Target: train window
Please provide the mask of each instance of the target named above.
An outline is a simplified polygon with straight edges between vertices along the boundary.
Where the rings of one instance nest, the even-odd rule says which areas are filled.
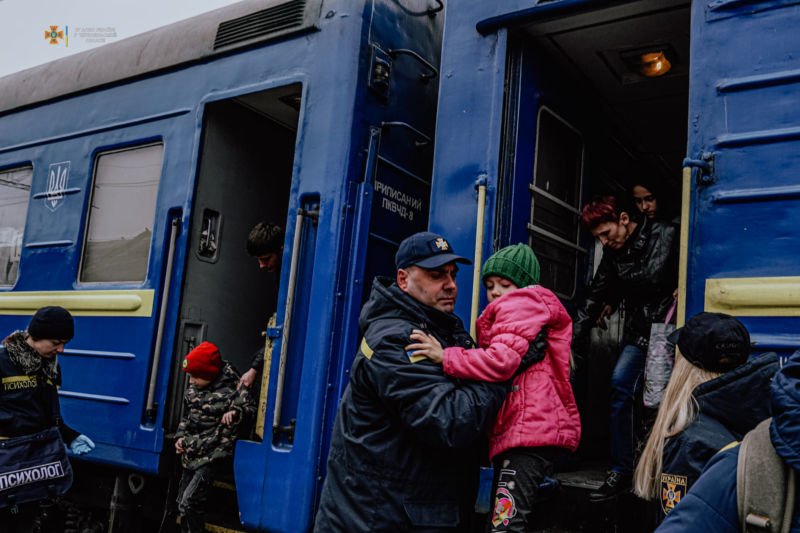
[[[586,252],[579,246],[579,204],[581,196],[584,145],[582,137],[578,131],[546,107],[542,107],[539,112],[537,130],[534,175],[529,187],[531,194],[531,216],[528,224],[529,243],[539,257],[542,267],[541,282],[560,296],[569,299],[574,295],[577,277],[577,266],[579,254]]]
[[[25,224],[28,207],[32,176],[32,167],[24,167],[0,171],[0,286],[11,286],[16,282],[19,266]]]
[[[96,159],[93,188],[91,198],[80,278],[81,282],[139,282],[145,279],[163,156],[163,144],[151,144],[130,149],[101,153]]]

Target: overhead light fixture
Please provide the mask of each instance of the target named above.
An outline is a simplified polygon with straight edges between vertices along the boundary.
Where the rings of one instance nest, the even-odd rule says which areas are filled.
[[[642,76],[650,78],[662,76],[671,70],[671,63],[667,58],[663,51],[658,51],[656,52],[645,52],[640,55],[640,62],[638,71]]]
[[[617,49],[604,54],[604,57],[613,71],[617,74],[622,85],[634,84],[662,77],[669,73],[685,73],[685,65],[681,64],[680,56],[675,52],[674,48],[670,43],[661,41],[623,50]]]

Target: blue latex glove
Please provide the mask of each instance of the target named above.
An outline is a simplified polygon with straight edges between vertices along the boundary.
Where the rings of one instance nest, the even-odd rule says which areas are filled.
[[[95,448],[95,444],[88,436],[81,434],[72,441],[69,446],[71,452],[77,455],[81,455],[90,452]]]

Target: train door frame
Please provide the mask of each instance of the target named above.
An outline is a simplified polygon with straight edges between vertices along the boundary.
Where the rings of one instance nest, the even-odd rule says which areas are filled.
[[[191,200],[190,218],[175,350],[172,366],[171,405],[168,427],[174,429],[180,417],[185,379],[178,366],[186,352],[201,341],[208,340],[218,345],[224,358],[232,363],[242,373],[248,370],[257,348],[264,348],[264,337],[272,331],[267,326],[272,315],[284,315],[278,308],[280,272],[287,267],[286,257],[291,255],[291,244],[285,245],[278,273],[272,274],[260,270],[255,259],[246,254],[245,245],[249,231],[259,221],[273,222],[286,229],[292,185],[296,176],[304,85],[301,80],[281,81],[255,90],[206,100],[200,108],[201,128],[199,135],[195,181]],[[270,139],[281,144],[276,156],[280,161],[280,170],[273,163],[260,166],[261,159],[270,149]],[[268,389],[255,384],[252,389],[259,402],[262,428]],[[275,199],[268,181],[276,173],[278,182]],[[227,172],[235,169],[249,177],[228,176]],[[265,293],[266,303],[260,301],[253,291]],[[226,154],[234,154],[239,152],[225,163],[218,162]],[[249,139],[259,135],[263,144]],[[228,262],[223,273],[220,259]],[[202,309],[203,301],[214,309]],[[210,192],[210,187],[218,187],[215,195]],[[235,192],[230,185],[239,180]],[[231,282],[239,288],[230,291]],[[267,381],[270,372],[262,372]],[[218,308],[224,304],[232,310]],[[249,142],[249,149],[241,147]]]
[[[568,52],[548,42],[551,31],[566,43],[553,41],[562,46],[575,44],[567,40],[570,31],[574,32],[576,41],[585,27],[595,37],[604,23],[632,42],[624,41],[626,47],[636,48],[636,37],[616,28],[614,24],[624,24],[627,18],[653,18],[654,7],[644,3],[629,5],[630,15],[621,16],[602,9],[565,13],[527,22],[509,32],[504,134],[512,133],[516,139],[503,138],[503,156],[498,188],[523,197],[523,184],[538,165],[536,154],[526,156],[533,142],[538,147],[540,133],[538,115],[541,109],[549,108],[573,125],[584,137],[585,151],[582,188],[575,213],[577,222],[578,209],[595,194],[614,194],[619,198],[627,198],[630,177],[623,175],[642,156],[637,156],[637,142],[624,128],[624,122],[615,117],[620,104],[607,93],[601,74],[580,70],[589,67],[588,63],[570,62]],[[623,317],[615,316],[608,331],[594,330],[592,336],[599,356],[591,358],[591,375],[610,375],[622,343]],[[569,308],[578,305],[582,298],[581,286],[592,279],[601,255],[599,247],[585,230],[578,229],[577,247],[584,251],[576,256],[578,263],[575,274],[577,290],[569,295],[561,294]],[[660,101],[663,97],[651,79],[623,72],[624,77],[620,78],[620,91],[636,92],[638,97]],[[601,412],[583,416],[586,429],[582,446],[584,451],[599,448],[591,443],[606,439],[607,427],[595,422],[604,418]],[[509,233],[495,237],[496,246],[517,242],[524,237],[521,226],[515,229],[512,221],[498,226]],[[623,54],[619,44],[600,54],[609,71],[628,66],[619,59]],[[680,187],[679,178],[683,145],[672,146],[671,171],[673,190]],[[688,5],[684,2],[672,2],[672,17],[688,25]],[[587,390],[575,395],[596,398],[607,396],[607,386],[593,387],[587,382]],[[523,199],[513,199],[512,210],[514,219],[523,220]],[[688,104],[688,85],[677,99]],[[685,63],[677,74],[686,80],[688,68]],[[640,40],[648,41],[643,29],[637,30]],[[608,402],[590,402],[591,410]],[[677,90],[675,78],[670,78],[671,90]],[[593,20],[593,12],[601,13],[600,22]],[[614,41],[610,39],[597,44],[608,46]],[[689,118],[682,118],[684,132]],[[667,174],[656,167],[653,174]],[[574,45],[570,52],[581,49]],[[536,216],[532,208],[530,218]],[[510,180],[513,185],[503,185]],[[649,128],[658,127],[655,122]]]

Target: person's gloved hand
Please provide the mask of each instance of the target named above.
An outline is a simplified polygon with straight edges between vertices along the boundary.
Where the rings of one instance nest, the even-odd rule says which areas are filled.
[[[71,452],[77,455],[81,455],[90,452],[95,448],[95,444],[88,436],[81,434],[72,441],[69,446]]]
[[[530,343],[528,350],[521,360],[520,364],[514,375],[516,376],[524,372],[533,365],[543,360],[545,356],[546,350],[548,345],[547,340],[547,330],[543,328]]]

